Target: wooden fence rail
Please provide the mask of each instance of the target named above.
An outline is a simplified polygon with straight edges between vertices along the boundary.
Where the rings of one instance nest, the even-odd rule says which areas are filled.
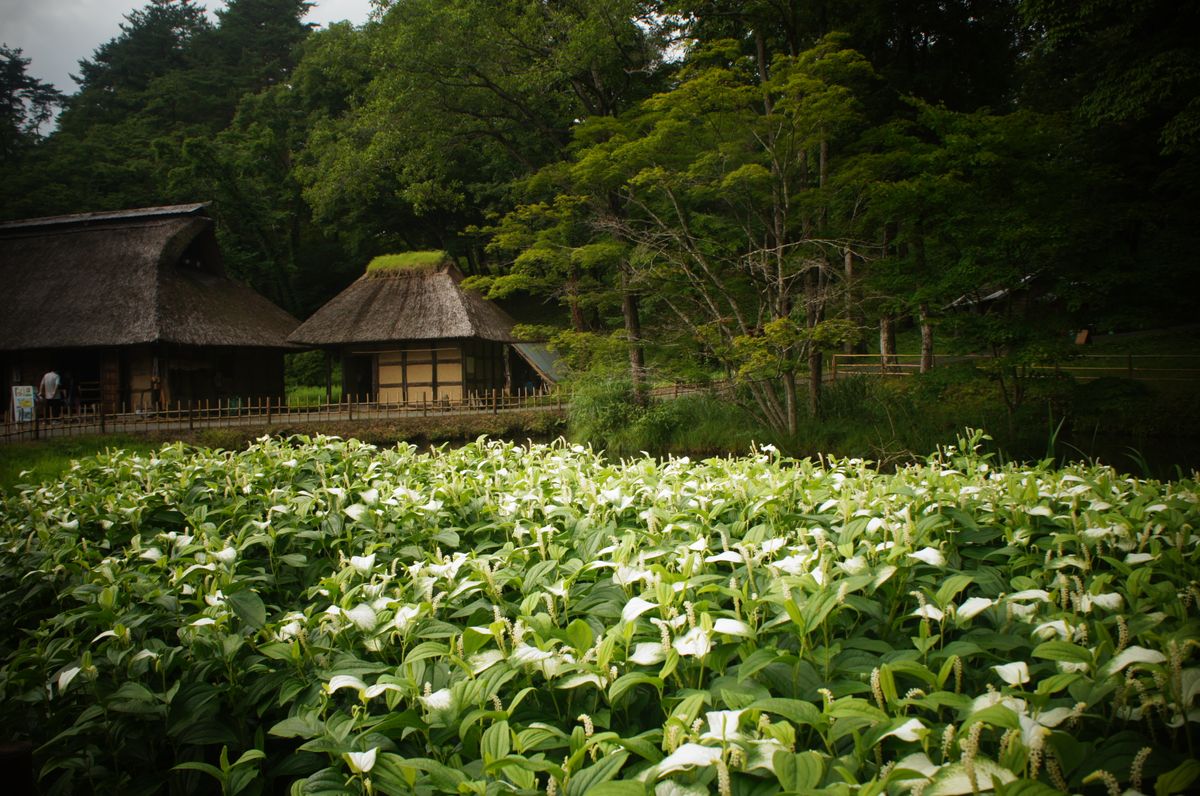
[[[0,428],[0,443],[44,438],[99,434],[190,431],[200,428],[226,428],[324,422],[383,420],[458,414],[483,414],[527,410],[562,409],[565,398],[562,392],[535,391],[505,394],[500,391],[488,391],[457,400],[382,403],[360,396],[348,396],[337,402],[291,404],[278,397],[251,397],[209,401],[179,402],[150,409],[133,409],[123,406],[119,411],[103,413],[95,406],[85,406],[76,411],[47,410],[39,405],[36,419],[30,422],[12,422],[7,416]]]
[[[1079,380],[1089,380],[1105,377],[1115,377],[1157,382],[1200,382],[1200,355],[1158,354],[1087,354],[1074,356],[1062,363],[1050,365],[1035,365],[1030,368],[1033,372],[1046,374],[1057,373],[1068,374]],[[908,376],[920,371],[920,356],[908,354],[891,355],[886,358],[879,354],[833,354],[830,371],[832,380],[848,376],[862,375],[877,376]],[[934,368],[957,362],[986,361],[993,358],[984,355],[943,355],[934,358]]]

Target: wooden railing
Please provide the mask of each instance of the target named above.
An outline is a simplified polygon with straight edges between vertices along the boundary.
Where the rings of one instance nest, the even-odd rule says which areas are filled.
[[[1061,373],[1070,375],[1079,380],[1091,380],[1104,377],[1114,377],[1156,382],[1200,382],[1200,355],[1158,354],[1085,354],[1074,356],[1060,364],[1031,366],[1031,370],[1037,373]],[[920,371],[920,355],[900,354],[885,357],[879,354],[833,354],[830,371],[832,379],[856,375],[887,376],[908,376]],[[937,367],[955,362],[984,361],[992,358],[984,355],[942,355],[934,358],[933,366]]]
[[[423,401],[383,403],[361,396],[347,397],[340,401],[290,405],[286,400],[271,397],[231,398],[218,401],[177,402],[151,410],[131,410],[126,406],[115,412],[102,412],[95,406],[86,406],[76,411],[46,410],[39,405],[38,417],[28,422],[13,422],[6,417],[0,428],[0,442],[112,433],[179,432],[195,429],[366,420],[385,420],[451,414],[480,414],[527,410],[563,409],[564,397],[561,391],[523,391],[513,394],[491,391],[471,395],[461,400]]]

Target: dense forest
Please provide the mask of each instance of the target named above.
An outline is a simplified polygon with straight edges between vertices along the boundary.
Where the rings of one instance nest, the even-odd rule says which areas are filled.
[[[823,351],[894,348],[896,329],[919,328],[926,351],[938,334],[1009,364],[1052,356],[1069,329],[1134,329],[1188,318],[1197,291],[1200,186],[1200,5],[1192,0],[948,0],[686,0],[379,0],[370,22],[311,30],[303,0],[230,0],[211,18],[193,0],[154,0],[128,16],[120,34],[80,63],[71,94],[33,78],[17,41],[0,50],[3,123],[0,219],[211,199],[229,271],[303,318],[384,252],[436,248],[452,252],[480,291],[548,309],[540,315],[573,365],[628,368],[635,386],[647,376],[723,373],[741,380],[757,415],[772,428],[794,430],[798,414],[819,409]]]

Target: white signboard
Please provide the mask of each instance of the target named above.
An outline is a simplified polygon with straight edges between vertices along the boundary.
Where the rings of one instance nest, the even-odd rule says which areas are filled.
[[[34,421],[35,401],[35,388],[30,385],[13,385],[12,391],[13,421],[18,422],[30,422]]]

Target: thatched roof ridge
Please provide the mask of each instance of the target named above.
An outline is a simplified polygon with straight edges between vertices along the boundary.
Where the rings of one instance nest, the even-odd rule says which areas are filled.
[[[293,343],[313,346],[463,338],[477,338],[500,342],[512,342],[514,321],[499,307],[460,285],[463,275],[454,265],[447,263],[434,270],[410,270],[376,271],[365,274],[317,311],[288,338]]]
[[[0,225],[0,279],[6,288],[0,295],[0,350],[45,349],[127,345],[156,342],[212,346],[288,348],[286,338],[299,322],[259,294],[224,275],[211,219],[204,212],[204,204],[30,220]]]
[[[139,219],[161,216],[200,215],[209,208],[209,203],[191,203],[187,204],[111,211],[102,211],[16,220],[0,223],[0,234],[12,229],[26,229],[38,227],[66,225],[77,225],[107,221]]]

